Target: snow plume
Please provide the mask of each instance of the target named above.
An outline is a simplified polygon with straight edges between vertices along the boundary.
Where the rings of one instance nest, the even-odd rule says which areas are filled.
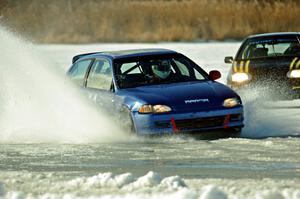
[[[103,114],[99,113],[99,107],[93,107],[82,95],[56,66],[48,61],[42,60],[43,55],[37,50],[33,44],[24,41],[4,28],[0,26],[0,55],[1,59],[0,68],[0,111],[0,142],[20,143],[21,142],[101,142],[111,140],[120,139],[120,131],[114,127],[115,125]]]
[[[267,92],[262,92],[259,90],[253,89],[249,89],[244,91],[241,95],[244,103],[245,113],[245,127],[243,130],[243,134],[245,137],[258,138],[273,137],[280,136],[278,137],[296,136],[300,136],[300,126],[299,122],[300,108],[300,100],[276,100],[276,96],[272,96]]]

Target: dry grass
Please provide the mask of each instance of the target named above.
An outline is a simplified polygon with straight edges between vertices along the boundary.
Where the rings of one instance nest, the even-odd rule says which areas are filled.
[[[28,36],[38,42],[51,43],[71,43],[94,42],[144,42],[167,41],[192,41],[200,39],[209,40],[239,39],[251,34],[266,32],[285,31],[300,31],[300,2],[296,0],[223,0],[150,0],[146,1],[136,0],[36,0],[0,0],[0,22]]]

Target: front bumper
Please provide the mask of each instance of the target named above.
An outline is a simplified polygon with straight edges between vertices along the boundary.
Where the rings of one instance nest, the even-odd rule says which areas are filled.
[[[224,130],[232,128],[241,128],[244,126],[243,121],[243,107],[239,105],[239,107],[208,111],[179,113],[153,114],[141,114],[137,112],[133,112],[132,116],[137,134],[140,135],[152,135],[159,134],[157,135],[168,134],[180,134],[199,133],[207,131],[220,130]]]

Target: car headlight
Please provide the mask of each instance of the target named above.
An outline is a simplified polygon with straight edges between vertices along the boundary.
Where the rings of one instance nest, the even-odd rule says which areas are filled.
[[[298,69],[294,69],[296,70],[292,70],[287,73],[287,77],[290,78],[300,78],[300,70]]]
[[[240,72],[241,73],[234,73],[231,75],[231,79],[233,82],[237,82],[239,83],[244,82],[250,80],[250,76],[249,74]]]
[[[146,104],[148,105],[143,105],[140,107],[138,112],[141,113],[163,113],[170,112],[172,110],[169,106],[163,105],[150,105]]]
[[[223,103],[223,106],[227,108],[235,107],[236,106],[241,105],[241,103],[239,99],[235,98],[227,98],[229,99],[225,99]]]

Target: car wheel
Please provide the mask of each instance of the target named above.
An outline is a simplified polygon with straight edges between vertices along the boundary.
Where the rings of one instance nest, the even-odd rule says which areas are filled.
[[[242,128],[234,128],[230,129],[230,132],[229,137],[234,138],[240,138],[241,136]]]
[[[129,133],[132,134],[136,134],[135,126],[133,120],[133,119],[130,113],[129,114]]]
[[[123,107],[120,112],[120,119],[121,125],[124,129],[126,133],[132,134],[136,134],[136,132],[133,118],[132,117],[131,112],[127,107]]]

